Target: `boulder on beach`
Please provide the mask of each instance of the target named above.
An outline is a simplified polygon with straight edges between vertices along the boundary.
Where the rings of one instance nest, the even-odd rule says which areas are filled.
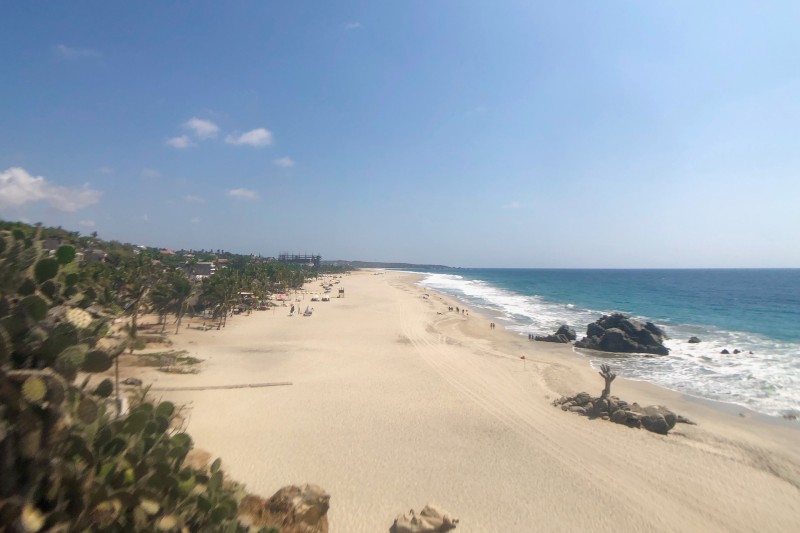
[[[576,347],[616,353],[646,353],[660,355],[666,355],[670,352],[663,344],[666,335],[660,328],[651,322],[643,324],[618,313],[610,315],[605,315],[595,322],[588,325],[586,336],[575,344]]]
[[[239,506],[239,521],[250,527],[276,527],[283,533],[328,533],[328,523],[327,512],[329,508],[330,495],[317,485],[307,484],[300,487],[294,485],[283,487],[271,497],[266,500],[254,495],[245,496]]]
[[[719,353],[725,355],[731,354],[730,353],[727,349],[724,349]]]
[[[693,344],[698,343],[702,342],[700,341],[702,340],[695,336],[692,336],[688,341],[688,343],[692,343]]]
[[[406,514],[399,515],[395,520],[389,531],[392,533],[443,533],[455,529],[459,519],[453,517],[447,512],[427,504],[417,516],[413,509]]]
[[[576,340],[577,336],[575,330],[567,325],[562,325],[554,334],[543,336],[535,336],[533,340],[545,342],[566,343]]]

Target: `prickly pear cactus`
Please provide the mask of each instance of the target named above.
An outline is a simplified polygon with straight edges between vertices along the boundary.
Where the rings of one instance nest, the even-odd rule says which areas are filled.
[[[225,481],[217,460],[207,472],[183,466],[192,444],[190,436],[171,428],[177,408],[167,401],[156,405],[143,402],[124,416],[118,416],[116,404],[110,400],[115,388],[110,378],[103,380],[92,390],[74,383],[79,373],[106,372],[126,346],[100,348],[99,340],[108,333],[105,317],[86,309],[98,294],[82,285],[82,276],[74,270],[75,249],[62,245],[51,258],[42,252],[39,229],[33,239],[18,230],[0,233],[0,525],[4,531],[87,531],[118,532],[142,531],[243,532],[249,529],[239,524],[237,509],[244,492],[239,486]]]

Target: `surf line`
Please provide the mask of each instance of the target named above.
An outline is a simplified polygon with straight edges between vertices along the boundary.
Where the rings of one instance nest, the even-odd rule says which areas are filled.
[[[291,382],[273,382],[269,383],[241,384],[228,385],[176,387],[166,387],[160,388],[152,387],[148,390],[159,392],[188,391],[218,390],[225,389],[252,388],[257,388],[281,386],[289,386],[294,384]]]

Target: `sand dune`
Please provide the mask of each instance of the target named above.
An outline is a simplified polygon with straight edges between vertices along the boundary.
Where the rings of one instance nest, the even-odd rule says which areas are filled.
[[[313,317],[288,317],[286,308],[233,318],[223,331],[184,330],[174,338],[176,345],[205,360],[203,372],[194,376],[146,372],[158,387],[235,385],[244,383],[293,382],[291,386],[158,393],[191,406],[189,428],[199,446],[222,458],[228,471],[252,490],[267,495],[290,483],[316,482],[331,493],[330,531],[350,533],[387,531],[395,514],[433,502],[461,518],[460,532],[595,531],[800,531],[800,431],[753,417],[743,418],[650,385],[617,379],[613,393],[631,401],[663,403],[698,422],[698,426],[679,425],[668,437],[568,414],[549,405],[558,396],[583,390],[599,393],[603,382],[581,357],[565,346],[534,343],[500,329],[489,330],[487,318],[447,313],[448,300],[414,285],[414,275],[391,272],[379,276],[364,270],[343,279],[347,298],[316,303]]]

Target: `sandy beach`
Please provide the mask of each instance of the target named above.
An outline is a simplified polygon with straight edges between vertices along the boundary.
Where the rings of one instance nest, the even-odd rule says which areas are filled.
[[[784,424],[695,401],[646,383],[615,380],[612,393],[632,402],[666,405],[699,425],[679,424],[667,437],[565,412],[550,405],[559,396],[584,391],[598,394],[603,381],[571,347],[533,342],[499,328],[490,329],[487,317],[448,312],[449,305],[460,305],[414,284],[418,276],[398,272],[358,271],[341,279],[347,297],[314,303],[313,317],[288,316],[288,307],[230,318],[223,331],[182,328],[172,346],[203,360],[201,373],[181,376],[142,368],[137,374],[153,386],[153,394],[189,406],[188,427],[198,446],[223,459],[227,473],[264,497],[289,484],[317,483],[331,494],[330,525],[334,533],[386,532],[397,514],[432,502],[460,518],[459,533],[554,531],[800,531],[800,431],[797,424]],[[201,387],[289,381],[288,386],[159,392],[173,387]]]

